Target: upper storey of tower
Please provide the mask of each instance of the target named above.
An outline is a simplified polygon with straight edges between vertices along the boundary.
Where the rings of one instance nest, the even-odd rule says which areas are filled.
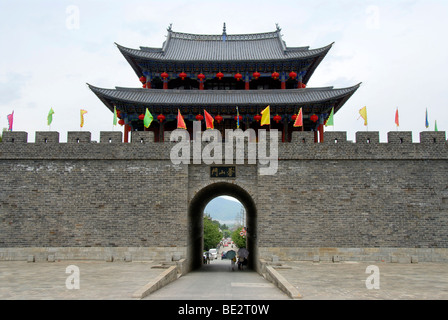
[[[286,72],[295,71],[305,84],[311,75],[331,48],[332,44],[321,48],[313,49],[306,47],[288,47],[282,37],[281,30],[278,26],[275,31],[262,33],[226,35],[225,26],[222,34],[214,35],[182,33],[173,31],[170,25],[166,40],[160,48],[149,47],[141,47],[137,49],[127,48],[117,44],[118,48],[139,76],[144,75],[145,71],[153,73],[189,71],[193,73],[197,72],[218,71],[225,73],[246,72]]]

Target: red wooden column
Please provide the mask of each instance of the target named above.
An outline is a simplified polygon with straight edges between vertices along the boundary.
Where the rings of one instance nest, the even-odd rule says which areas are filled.
[[[322,143],[324,142],[324,126],[323,124],[319,124],[318,130],[319,134],[319,142]]]
[[[246,72],[244,79],[245,83],[245,90],[250,90],[250,78],[248,73]]]
[[[124,143],[128,143],[129,141],[129,133],[131,130],[131,129],[130,125],[125,124],[124,129]]]
[[[201,73],[198,75],[199,85],[199,90],[204,90],[204,85],[205,75]]]
[[[281,75],[280,79],[281,81],[281,89],[284,89],[282,90],[286,89],[286,77],[285,72],[282,72]]]

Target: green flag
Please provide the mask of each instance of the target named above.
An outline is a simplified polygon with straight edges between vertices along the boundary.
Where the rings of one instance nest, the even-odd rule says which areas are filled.
[[[151,124],[153,120],[153,116],[152,115],[146,107],[146,111],[145,116],[143,122],[144,120],[144,124],[145,128],[149,128],[149,127]]]
[[[113,121],[113,125],[117,125],[117,113],[116,106],[114,106],[114,114]]]
[[[54,112],[52,108],[51,108],[48,114],[47,119],[47,125],[50,126],[52,122],[53,118],[53,116]]]
[[[334,119],[333,121],[334,115],[334,108],[332,108],[330,115],[326,122],[325,126],[334,126]]]
[[[437,122],[435,119],[435,131],[437,132],[438,131]]]

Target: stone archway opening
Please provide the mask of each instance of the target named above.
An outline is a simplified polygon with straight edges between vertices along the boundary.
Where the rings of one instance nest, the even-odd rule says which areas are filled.
[[[257,249],[257,214],[255,202],[248,192],[239,186],[231,183],[217,182],[206,187],[201,190],[194,196],[189,205],[188,216],[188,231],[189,229],[187,255],[189,263],[189,269],[194,270],[202,267],[203,241],[203,222],[204,210],[207,204],[213,199],[219,196],[229,196],[235,198],[244,206],[246,213],[246,227],[247,229],[246,246],[249,251],[248,267],[252,269],[256,269]]]

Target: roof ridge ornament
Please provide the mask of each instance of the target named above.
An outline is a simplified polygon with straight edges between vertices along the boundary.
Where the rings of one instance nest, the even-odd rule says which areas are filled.
[[[170,23],[167,29],[168,32],[172,32],[172,23]]]
[[[227,37],[226,28],[226,24],[224,21],[223,26],[223,32],[222,36],[223,42],[225,42]]]

